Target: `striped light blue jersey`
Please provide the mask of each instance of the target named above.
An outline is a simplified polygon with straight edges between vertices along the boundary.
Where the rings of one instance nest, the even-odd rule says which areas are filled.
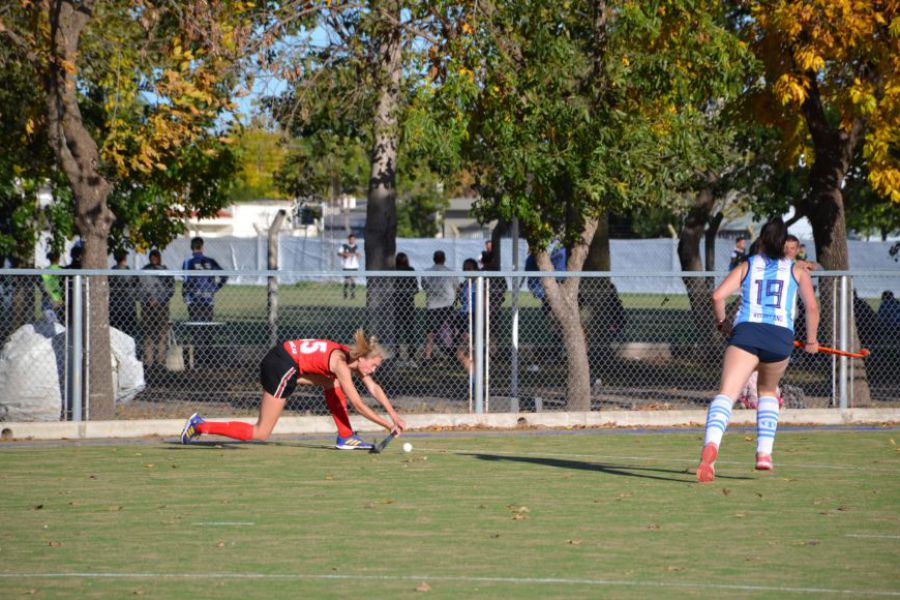
[[[792,272],[794,261],[787,259],[771,259],[763,255],[754,255],[748,259],[748,271],[741,284],[741,305],[734,324],[747,323],[761,323],[783,327],[793,331],[797,300],[798,284]]]

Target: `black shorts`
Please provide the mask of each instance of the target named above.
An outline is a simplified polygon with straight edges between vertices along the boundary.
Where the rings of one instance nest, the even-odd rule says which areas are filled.
[[[281,344],[271,349],[262,360],[260,367],[260,382],[264,390],[277,398],[287,399],[297,387],[298,366]]]
[[[782,361],[790,357],[793,351],[793,332],[787,328],[768,324],[744,322],[737,325],[728,340],[728,344],[735,346],[759,357],[761,363],[773,363]]]

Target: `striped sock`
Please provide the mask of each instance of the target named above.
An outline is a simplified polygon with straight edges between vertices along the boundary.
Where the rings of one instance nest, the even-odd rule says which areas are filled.
[[[733,400],[726,395],[720,394],[714,398],[709,407],[707,419],[704,446],[712,442],[717,448],[720,444],[732,412]]]
[[[779,417],[779,404],[777,398],[770,396],[760,396],[757,411],[757,453],[761,453],[771,455],[773,450],[774,441]]]

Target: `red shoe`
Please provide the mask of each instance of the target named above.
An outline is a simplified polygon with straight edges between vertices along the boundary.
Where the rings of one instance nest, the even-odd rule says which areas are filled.
[[[757,453],[756,458],[756,464],[755,469],[763,471],[764,470],[773,470],[773,464],[771,455],[766,454],[762,453]]]
[[[697,469],[697,478],[698,482],[702,483],[713,482],[715,475],[715,471],[714,464],[718,453],[718,449],[716,445],[712,443],[708,443],[704,447],[702,451],[700,464]]]

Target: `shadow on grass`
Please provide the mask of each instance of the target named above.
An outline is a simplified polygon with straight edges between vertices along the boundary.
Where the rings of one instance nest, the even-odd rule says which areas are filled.
[[[234,440],[224,441],[193,441],[188,444],[183,444],[179,441],[172,441],[166,442],[167,445],[166,450],[187,450],[192,448],[209,449],[215,449],[238,450],[245,446],[252,445],[259,445],[261,442],[247,441],[240,441]]]
[[[557,468],[573,469],[587,471],[594,471],[612,475],[652,479],[657,480],[693,484],[695,480],[692,473],[686,469],[677,470],[652,467],[639,467],[623,465],[608,465],[590,462],[573,460],[548,458],[502,455],[478,453],[461,453],[462,456],[469,456],[488,461],[506,461],[527,463]],[[716,479],[745,480],[752,479],[749,477],[739,477],[718,475]],[[650,473],[661,473],[685,476],[680,478],[656,475]]]

